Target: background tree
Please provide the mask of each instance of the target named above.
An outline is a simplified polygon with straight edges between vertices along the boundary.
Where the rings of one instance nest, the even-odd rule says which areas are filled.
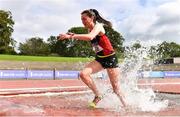
[[[149,50],[149,56],[151,59],[155,59],[158,58],[157,55],[157,45],[153,46],[151,46]]]
[[[13,21],[11,12],[10,11],[6,11],[0,10],[0,54],[7,54],[11,53],[9,54],[15,53],[14,49],[16,41],[11,37],[13,30],[14,21]]]
[[[179,44],[172,42],[169,44],[170,52],[170,57],[180,57],[180,44]]]
[[[151,58],[155,58],[162,59],[167,58],[180,57],[180,45],[173,42],[168,43],[168,42],[165,41],[163,42],[162,43],[155,46],[152,46],[150,50]]]
[[[132,46],[132,48],[136,50],[142,47],[139,41],[135,42]]]
[[[180,57],[180,45],[173,42],[168,43],[168,42],[165,41],[163,42],[162,43],[157,45],[157,53],[159,56],[159,58],[169,58],[176,57]]]
[[[50,50],[49,47],[47,43],[42,40],[44,39],[37,37],[32,38],[28,39],[25,43],[20,43],[19,49],[20,53],[20,54],[25,55],[33,55],[37,56],[42,55],[48,55],[50,54]]]
[[[59,39],[55,36],[50,36],[47,41],[48,41],[48,47],[49,45],[51,55],[56,55],[57,54],[59,56],[69,56],[67,46],[66,42],[67,44],[67,40],[62,41],[58,40]]]
[[[56,36],[50,36],[47,40],[50,51],[51,54],[55,54],[58,53],[57,48],[57,42],[58,40]]]

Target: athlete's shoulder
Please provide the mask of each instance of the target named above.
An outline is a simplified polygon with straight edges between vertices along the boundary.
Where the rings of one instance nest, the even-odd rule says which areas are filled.
[[[98,22],[95,24],[95,27],[103,27],[103,24]]]
[[[100,30],[100,32],[104,34],[105,34],[105,30],[103,26],[105,25],[101,23],[96,22],[98,23],[95,24],[95,28],[101,29]]]

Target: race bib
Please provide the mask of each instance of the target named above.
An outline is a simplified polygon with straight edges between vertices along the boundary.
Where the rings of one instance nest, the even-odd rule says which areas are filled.
[[[93,44],[92,47],[93,45],[93,49],[96,53],[102,51],[104,49],[102,47],[97,44]]]

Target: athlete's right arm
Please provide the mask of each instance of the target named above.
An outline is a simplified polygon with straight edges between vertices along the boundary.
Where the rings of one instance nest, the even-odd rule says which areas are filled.
[[[88,41],[92,40],[94,38],[101,32],[103,33],[103,26],[100,24],[99,24],[95,25],[95,26],[91,32],[87,34],[75,34],[71,35],[65,34],[61,34],[59,35],[60,39],[73,38],[74,39]]]

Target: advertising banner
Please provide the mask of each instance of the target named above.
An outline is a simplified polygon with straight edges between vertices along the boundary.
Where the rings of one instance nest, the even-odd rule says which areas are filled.
[[[168,78],[172,77],[173,78],[180,78],[180,71],[165,71],[164,74],[165,77]]]
[[[79,71],[55,71],[55,78],[59,79],[60,78],[79,78]]]
[[[9,78],[16,79],[21,78],[19,79],[26,78],[26,70],[0,70],[0,78]]]
[[[54,77],[54,71],[52,70],[28,70],[27,73],[27,78],[30,79],[53,79]]]
[[[164,76],[164,72],[160,71],[144,71],[139,73],[138,72],[138,76],[140,76],[142,78],[163,78]]]

